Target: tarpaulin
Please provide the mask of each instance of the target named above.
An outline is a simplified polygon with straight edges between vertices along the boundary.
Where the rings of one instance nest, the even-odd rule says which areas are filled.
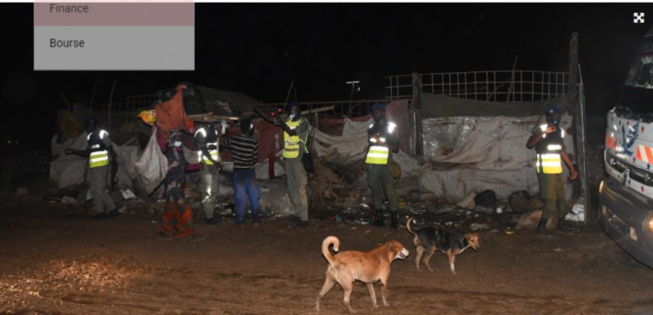
[[[190,133],[194,133],[194,123],[187,116],[183,106],[183,86],[177,86],[177,93],[168,101],[160,103],[155,105],[156,117],[156,124],[161,132],[161,135],[164,141],[167,142],[170,130],[185,130]]]

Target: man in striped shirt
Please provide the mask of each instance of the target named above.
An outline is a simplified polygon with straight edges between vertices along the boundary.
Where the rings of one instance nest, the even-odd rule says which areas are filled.
[[[254,168],[258,158],[258,144],[253,135],[254,130],[252,121],[249,119],[241,119],[240,124],[241,134],[227,138],[223,138],[221,145],[232,152],[234,163],[233,180],[233,184],[236,218],[236,225],[243,225],[245,220],[247,202],[246,197],[249,197],[249,201],[252,215],[252,221],[256,226],[261,220],[259,213],[259,191]]]

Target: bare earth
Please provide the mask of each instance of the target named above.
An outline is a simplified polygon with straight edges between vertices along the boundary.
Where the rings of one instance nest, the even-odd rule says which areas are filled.
[[[544,238],[522,229],[509,236],[501,230],[481,232],[482,246],[479,252],[469,250],[457,257],[457,277],[449,273],[445,255],[437,253],[431,263],[435,273],[415,270],[412,237],[403,227],[397,231],[354,223],[316,222],[306,229],[295,228],[285,219],[268,219],[258,226],[234,227],[228,218],[219,226],[197,225],[198,230],[206,239],[202,241],[187,239],[166,240],[158,237],[156,219],[145,214],[126,214],[111,220],[91,220],[77,210],[46,202],[34,202],[26,206],[5,206],[0,209],[0,313],[19,314],[314,314],[316,297],[323,283],[327,263],[320,251],[321,241],[330,234],[341,239],[341,250],[368,250],[391,239],[399,240],[412,253],[406,261],[395,260],[389,283],[389,307],[373,308],[365,285],[356,283],[352,296],[352,307],[363,314],[653,314],[653,270],[641,265],[619,249],[593,222],[577,227],[574,232]],[[343,292],[337,285],[323,298],[321,314],[342,314],[347,312],[342,303]],[[380,287],[376,286],[377,296],[380,300]]]

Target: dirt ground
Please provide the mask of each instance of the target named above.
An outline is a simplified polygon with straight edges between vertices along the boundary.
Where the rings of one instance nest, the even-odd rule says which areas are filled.
[[[109,220],[92,220],[77,209],[42,200],[42,196],[27,195],[19,197],[30,202],[4,204],[0,209],[0,313],[7,314],[314,314],[317,294],[323,283],[327,263],[319,249],[325,236],[336,235],[341,241],[341,250],[368,250],[389,240],[399,240],[412,254],[405,260],[394,261],[389,282],[389,307],[373,308],[366,287],[357,282],[351,299],[352,307],[362,314],[632,314],[653,314],[653,271],[633,260],[600,230],[595,222],[575,226],[575,231],[546,237],[521,229],[510,235],[502,228],[480,231],[482,242],[480,251],[467,250],[456,259],[457,276],[450,274],[445,255],[438,253],[430,263],[436,272],[416,271],[413,260],[415,252],[410,234],[403,227],[396,231],[357,223],[313,220],[309,228],[297,228],[286,218],[268,218],[259,226],[236,227],[228,217],[220,226],[196,225],[204,240],[181,239],[167,240],[157,236],[157,218],[143,214],[125,214]],[[337,285],[322,300],[322,315],[347,313],[342,303],[343,292]],[[401,220],[404,224],[408,213],[402,213]],[[377,284],[377,295],[380,299],[380,288]]]

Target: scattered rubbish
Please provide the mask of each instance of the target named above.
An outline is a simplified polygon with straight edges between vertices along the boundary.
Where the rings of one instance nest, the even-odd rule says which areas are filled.
[[[494,211],[492,210],[494,209],[480,205],[478,205],[474,208],[474,212],[479,213],[483,213],[490,214]]]
[[[360,219],[356,220],[356,223],[363,225],[367,225],[371,223],[367,220],[363,218]]]
[[[512,193],[508,198],[508,205],[513,211],[518,212],[524,212],[529,210],[530,203],[531,197],[527,190],[522,190]]]
[[[127,207],[128,206],[124,205],[120,207],[120,209],[119,207],[117,211],[122,214],[125,214],[127,211]]]
[[[505,229],[504,232],[506,235],[513,235],[515,233],[513,229],[512,231],[512,229],[508,227],[508,228]]]
[[[478,194],[474,199],[475,204],[478,205],[488,208],[493,208],[496,204],[497,200],[495,191],[490,190],[485,190]]]
[[[517,222],[517,228],[520,229],[530,230],[534,231],[537,226],[542,215],[542,210],[532,210],[534,211],[529,211],[522,214],[519,218]],[[554,230],[557,224],[557,220],[549,219],[545,226],[547,230]]]
[[[120,190],[120,191],[122,195],[125,200],[131,199],[136,197],[134,193],[131,190],[127,189],[123,189],[125,190]]]
[[[583,197],[580,197],[576,203],[573,207],[571,211],[571,213],[567,213],[566,217],[565,215],[565,220],[577,222],[584,222],[585,220],[584,202]]]
[[[410,212],[413,214],[423,214],[425,211],[425,209],[418,209],[420,210],[414,209],[409,209],[409,213]]]
[[[477,194],[473,192],[456,205],[462,208],[470,209],[470,210],[475,208],[476,204],[474,200]]]
[[[451,212],[455,212],[457,210],[448,207],[444,207],[444,208],[439,209],[434,212],[438,214],[439,214]]]
[[[68,196],[65,196],[60,199],[60,202],[65,205],[70,205],[74,206],[79,204],[78,203],[77,200],[73,198]]]
[[[474,231],[484,230],[488,230],[489,228],[490,227],[486,224],[483,224],[473,223],[470,225],[470,229]]]

